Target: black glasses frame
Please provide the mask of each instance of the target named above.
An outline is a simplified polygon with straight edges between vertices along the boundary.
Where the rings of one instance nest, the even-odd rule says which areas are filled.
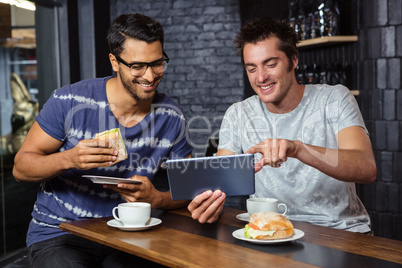
[[[118,61],[124,65],[130,68],[130,70],[132,66],[136,64],[141,64],[146,65],[146,70],[150,67],[152,68],[155,64],[157,62],[163,60],[167,62],[165,63],[169,63],[170,61],[170,59],[167,54],[163,51],[163,57],[160,59],[156,60],[152,62],[136,62],[128,63],[119,57],[120,56],[114,55],[117,60]]]

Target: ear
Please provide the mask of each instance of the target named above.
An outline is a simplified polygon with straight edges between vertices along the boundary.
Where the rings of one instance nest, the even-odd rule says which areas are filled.
[[[118,72],[119,68],[118,67],[118,62],[115,56],[111,53],[109,53],[109,58],[112,68],[114,72]]]
[[[294,55],[292,60],[293,62],[293,70],[295,70],[297,68],[298,64],[298,55]]]

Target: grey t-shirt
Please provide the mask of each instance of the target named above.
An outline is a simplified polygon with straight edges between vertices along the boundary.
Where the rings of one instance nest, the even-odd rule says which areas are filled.
[[[253,146],[269,138],[298,140],[306,144],[335,149],[337,148],[336,134],[342,129],[353,126],[360,126],[367,131],[358,106],[354,97],[347,88],[341,85],[332,86],[326,85],[307,85],[301,103],[292,111],[285,114],[277,114],[269,112],[264,103],[261,102],[258,96],[253,96],[241,102],[233,104],[226,112],[221,127],[219,137],[219,149],[224,149],[239,153],[243,153]],[[252,197],[273,197],[286,204],[288,208],[287,215],[288,219],[308,222],[320,225],[358,232],[370,232],[370,219],[366,210],[357,195],[354,183],[347,183],[334,179],[294,158],[289,158],[279,169],[266,166],[256,174],[256,191]],[[256,161],[261,158],[261,154],[255,154]]]

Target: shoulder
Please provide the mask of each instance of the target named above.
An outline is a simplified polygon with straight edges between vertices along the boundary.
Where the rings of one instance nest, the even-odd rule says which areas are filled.
[[[153,100],[153,104],[168,104],[173,105],[179,107],[179,106],[173,99],[169,97],[165,94],[158,92],[157,91]]]
[[[312,85],[306,85],[306,90],[309,94],[313,95],[326,96],[346,96],[350,95],[353,96],[350,91],[346,86],[339,84],[335,85],[319,84],[316,84]]]
[[[249,97],[241,102],[238,103],[241,103],[243,105],[260,105],[262,103],[258,95],[254,95],[250,97]]]
[[[105,89],[106,91],[106,82],[111,77],[107,77],[103,78],[99,78],[83,80],[72,84],[66,85],[53,91],[51,98],[63,101],[68,101],[80,103],[86,103],[93,104],[97,103],[101,106],[105,106],[107,103]]]
[[[254,95],[240,102],[237,102],[233,104],[227,109],[227,113],[234,113],[232,112],[241,113],[245,113],[250,114],[259,113],[262,109],[264,105],[263,104],[260,99],[258,95]]]
[[[182,108],[172,99],[166,95],[162,93],[157,92],[153,100],[152,105],[152,110],[157,114],[165,114],[178,116],[182,118],[184,113]]]
[[[106,77],[104,78],[98,78],[82,80],[72,84],[66,85],[54,91],[55,93],[62,94],[70,93],[79,94],[84,95],[82,94],[87,94],[93,91],[94,90],[98,90],[103,87],[104,87],[108,79],[112,78],[110,77]]]
[[[320,106],[330,103],[338,102],[343,103],[356,102],[353,95],[348,88],[343,85],[339,84],[335,85],[316,84],[314,85],[306,85],[306,92],[305,94],[309,103],[315,103]]]

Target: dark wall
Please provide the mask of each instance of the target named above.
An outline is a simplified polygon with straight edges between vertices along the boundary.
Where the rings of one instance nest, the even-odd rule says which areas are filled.
[[[108,76],[112,74],[112,70],[108,58],[109,48],[106,40],[107,30],[110,24],[110,0],[87,1],[82,3],[78,0],[59,0],[60,5],[56,8],[58,16],[58,30],[60,46],[59,50],[60,58],[60,81],[60,86],[67,84],[74,83],[87,78]],[[44,96],[47,99],[49,95]]]
[[[402,117],[402,95],[401,76],[402,38],[402,0],[370,0],[368,1],[359,1],[359,10],[360,20],[358,49],[360,53],[358,57],[360,72],[359,82],[361,94],[360,99],[360,105],[368,127],[370,131],[378,169],[378,178],[374,184],[360,186],[363,193],[363,200],[372,218],[374,230],[377,235],[402,240]]]
[[[111,74],[111,68],[110,63],[107,59],[108,59],[109,50],[106,38],[107,34],[104,29],[108,29],[110,25],[110,0],[102,0],[102,4],[96,1],[94,3],[94,22],[95,42],[96,46],[95,57],[97,59],[105,59],[107,60],[96,60],[96,76],[99,77],[107,76]]]

